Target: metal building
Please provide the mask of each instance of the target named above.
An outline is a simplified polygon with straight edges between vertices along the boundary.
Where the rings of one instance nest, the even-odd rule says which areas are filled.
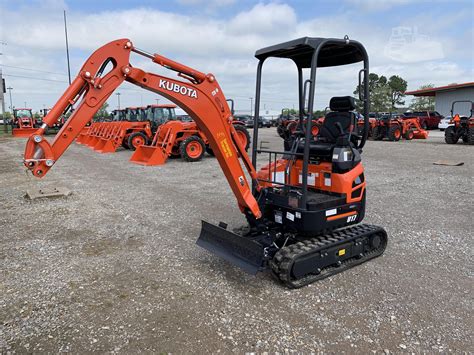
[[[451,106],[453,101],[464,100],[469,100],[474,101],[474,82],[467,82],[469,83],[455,84],[433,88],[404,92],[408,95],[419,96],[435,96],[435,110],[444,116],[450,116]],[[461,115],[470,115],[471,106],[467,103],[456,105],[456,111]]]

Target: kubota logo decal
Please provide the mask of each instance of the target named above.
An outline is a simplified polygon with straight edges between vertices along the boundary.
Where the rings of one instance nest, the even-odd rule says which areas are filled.
[[[173,92],[182,94],[193,98],[197,98],[197,92],[195,89],[180,85],[176,83],[170,82],[166,80],[160,79],[159,86],[159,88],[165,89]]]

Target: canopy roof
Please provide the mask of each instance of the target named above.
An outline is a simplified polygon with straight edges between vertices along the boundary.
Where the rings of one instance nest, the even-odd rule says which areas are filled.
[[[362,45],[356,41],[341,39],[315,38],[310,37],[304,37],[297,39],[272,46],[256,50],[255,57],[261,60],[271,57],[288,58],[293,60],[300,68],[307,68],[311,67],[311,62],[314,51],[321,45],[323,45],[319,53],[318,63],[318,67],[329,67],[350,64],[363,61],[364,57]],[[335,42],[324,44],[326,40]]]

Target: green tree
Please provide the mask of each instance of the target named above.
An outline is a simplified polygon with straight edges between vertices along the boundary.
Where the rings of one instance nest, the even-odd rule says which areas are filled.
[[[369,73],[369,88],[370,98],[369,100],[370,110],[374,112],[381,112],[388,111],[390,107],[390,89],[387,78],[384,75],[380,76],[374,73]],[[361,101],[357,99],[356,102],[359,110],[362,111],[363,106]],[[358,97],[359,89],[359,85],[358,85],[353,93]],[[363,85],[360,89],[363,91],[364,90]]]
[[[435,109],[435,97],[433,96],[418,96],[420,97],[415,97],[412,101],[409,107],[413,110],[416,111],[431,111]],[[429,83],[431,84],[426,84],[419,87],[419,90],[427,89],[435,87],[434,84]]]
[[[406,103],[403,99],[405,96],[405,92],[407,89],[407,81],[396,75],[394,75],[389,78],[388,82],[388,86],[390,95],[390,111],[395,113],[397,105],[403,105]]]
[[[94,116],[94,118],[100,118],[109,117],[109,113],[108,113],[107,109],[109,106],[109,105],[106,101],[102,106],[97,112]]]

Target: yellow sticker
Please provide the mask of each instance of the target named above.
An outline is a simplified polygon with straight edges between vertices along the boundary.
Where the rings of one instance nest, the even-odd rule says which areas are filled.
[[[232,157],[233,155],[229,145],[226,138],[221,141],[221,146],[223,151],[226,158]]]
[[[338,256],[342,256],[345,255],[346,251],[345,249],[342,249],[338,251]]]

